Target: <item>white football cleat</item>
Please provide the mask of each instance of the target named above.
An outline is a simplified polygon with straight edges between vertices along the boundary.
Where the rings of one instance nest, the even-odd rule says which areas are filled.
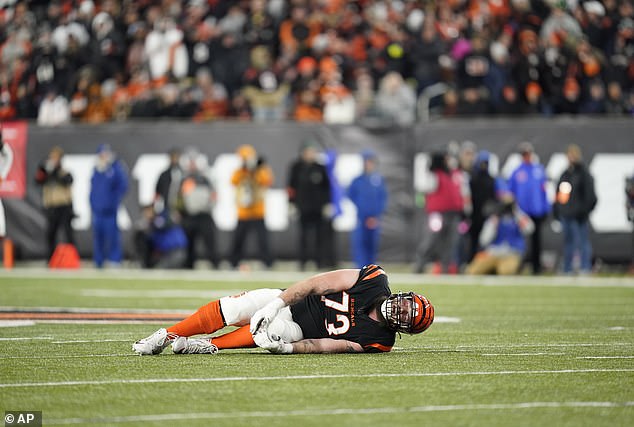
[[[155,355],[159,354],[179,336],[167,332],[166,328],[162,328],[151,335],[136,342],[132,346],[133,350],[140,355]]]
[[[219,350],[217,346],[212,343],[209,339],[198,339],[182,337],[178,337],[172,344],[172,348],[174,353],[179,354],[216,354]]]

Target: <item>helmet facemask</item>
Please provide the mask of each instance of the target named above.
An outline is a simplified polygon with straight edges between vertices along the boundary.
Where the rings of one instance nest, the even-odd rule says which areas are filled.
[[[422,332],[430,326],[433,321],[434,310],[433,307],[425,297],[418,295],[413,292],[401,292],[391,295],[382,303],[380,309],[381,313],[385,319],[389,328],[400,333],[414,334]]]

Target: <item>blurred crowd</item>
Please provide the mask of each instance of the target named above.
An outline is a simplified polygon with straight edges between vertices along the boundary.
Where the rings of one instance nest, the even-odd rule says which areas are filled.
[[[0,12],[0,121],[18,118],[37,119],[41,125],[55,125],[72,121],[98,123],[139,118],[170,117],[199,121],[227,118],[262,121],[285,120],[349,123],[375,119],[387,124],[408,125],[416,121],[421,97],[433,98],[424,105],[442,116],[495,114],[601,114],[632,115],[634,100],[634,8],[630,0],[448,0],[444,1],[370,0],[239,0],[135,0],[3,0]]]

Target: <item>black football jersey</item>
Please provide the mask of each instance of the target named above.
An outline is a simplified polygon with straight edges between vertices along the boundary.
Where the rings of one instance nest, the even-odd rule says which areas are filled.
[[[294,321],[300,325],[305,339],[314,338],[322,338],[343,339],[360,344],[366,352],[385,352],[390,351],[395,341],[395,332],[387,328],[385,324],[373,320],[368,315],[373,306],[381,299],[387,298],[391,293],[389,288],[387,274],[377,265],[368,265],[361,269],[357,282],[347,291],[338,292],[322,296],[312,295],[291,306],[291,310]]]

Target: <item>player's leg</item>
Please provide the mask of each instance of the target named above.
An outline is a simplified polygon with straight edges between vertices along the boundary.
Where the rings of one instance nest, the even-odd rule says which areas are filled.
[[[135,343],[132,348],[139,354],[157,354],[172,343],[179,337],[188,337],[200,334],[210,334],[227,326],[241,326],[248,325],[251,317],[256,311],[278,296],[282,291],[278,289],[260,289],[233,296],[225,297],[211,302],[201,307],[194,313],[185,319],[167,328],[161,328],[153,334]],[[241,334],[240,341],[246,348],[245,336]]]
[[[173,344],[173,351],[178,354],[214,354],[220,349],[251,348],[256,346],[249,329],[249,322],[253,314],[259,309],[278,296],[282,291],[278,289],[259,289],[235,296],[222,298],[217,302],[222,317],[223,325],[241,326],[235,330],[217,337],[199,339],[185,338],[195,334],[185,335],[176,339]],[[292,316],[289,308],[284,308],[270,325],[276,329],[278,335],[284,337],[296,337],[298,330],[301,338],[301,330],[297,324],[288,325],[289,321],[292,322]],[[171,332],[179,330],[178,328],[172,327],[167,330]]]
[[[233,331],[217,337],[200,339],[181,337],[177,338],[172,345],[174,352],[178,354],[215,354],[221,349],[250,348],[257,347],[247,324]],[[268,328],[268,332],[272,339],[281,339],[286,342],[294,342],[303,339],[303,333],[300,326],[293,321],[291,311],[289,307],[284,307],[272,321]]]
[[[293,319],[290,307],[284,307],[271,322],[268,328],[269,335],[273,338],[276,336],[286,342],[290,343],[302,340],[303,338],[303,333],[300,326]]]

